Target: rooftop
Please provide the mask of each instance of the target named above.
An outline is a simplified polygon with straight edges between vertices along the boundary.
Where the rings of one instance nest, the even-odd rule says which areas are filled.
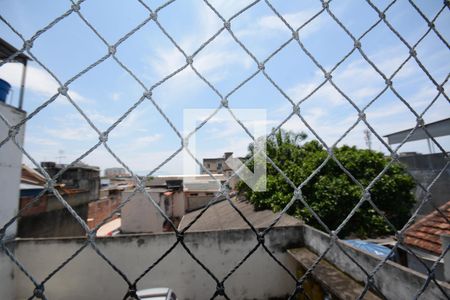
[[[430,122],[424,125],[426,132],[423,128],[417,127],[411,136],[408,134],[415,128],[411,128],[389,134],[384,136],[388,139],[388,143],[391,144],[401,143],[408,136],[408,142],[426,139],[429,139],[429,134],[433,137],[438,137],[450,135],[450,118],[446,118],[435,122]]]
[[[40,173],[24,164],[22,164],[21,177],[21,182],[24,183],[35,185],[44,185],[46,181],[45,177]]]
[[[442,210],[443,215],[435,211],[421,219],[410,227],[406,232],[404,242],[409,245],[439,255],[442,253],[441,235],[450,235],[450,224],[448,220],[450,219],[450,201],[449,201],[438,209]]]
[[[190,227],[188,231],[224,230],[233,229],[249,229],[248,225],[230,204],[227,200],[223,200],[210,206],[202,216]],[[250,203],[246,201],[240,201],[233,198],[232,202],[246,217],[255,228],[265,228],[269,226],[278,215],[269,210],[265,210],[255,211],[254,206]],[[285,213],[275,226],[278,227],[301,225],[301,221],[286,214]],[[185,227],[197,216],[201,213],[201,209],[200,209],[184,215],[179,225],[179,229],[183,229]]]
[[[20,50],[18,50],[10,44],[4,40],[5,39],[0,38],[0,60],[5,60],[17,53]],[[28,60],[31,60],[28,56],[22,53],[20,53],[12,60],[17,62],[24,63]]]

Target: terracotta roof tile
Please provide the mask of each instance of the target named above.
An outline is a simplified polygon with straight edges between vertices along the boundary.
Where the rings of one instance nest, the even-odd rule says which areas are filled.
[[[404,240],[405,244],[419,248],[439,255],[442,251],[441,246],[441,235],[446,234],[450,234],[450,201],[439,208],[445,216],[444,218],[439,212],[435,211],[432,213],[421,219],[413,225],[406,231]]]

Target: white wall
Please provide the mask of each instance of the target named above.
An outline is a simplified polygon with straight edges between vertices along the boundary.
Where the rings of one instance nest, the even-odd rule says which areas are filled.
[[[151,232],[162,232],[164,220],[157,208],[151,203],[144,193],[138,191],[132,198],[121,210],[121,231],[128,233]],[[159,192],[149,192],[150,196],[154,199],[156,203],[159,203],[164,210],[164,204]],[[132,191],[124,191],[122,195],[122,201],[126,201],[132,193]]]
[[[183,192],[174,192],[173,196],[172,197],[173,211],[173,215],[176,217],[180,217],[184,216],[186,209],[186,200],[185,193]]]
[[[127,285],[121,277],[94,252],[89,246],[45,284],[45,293],[48,299],[122,299],[127,290]],[[273,297],[285,297],[295,289],[295,283],[280,266],[275,263],[260,247],[225,283],[226,294],[232,299],[267,299]],[[216,283],[187,253],[181,245],[177,245],[172,252],[138,283],[138,289],[163,286],[172,288],[180,299],[210,299],[216,288]],[[186,234],[185,240],[187,245],[196,256],[221,280],[257,243],[254,233],[249,230],[232,230],[228,231],[196,232]],[[99,249],[132,280],[158,259],[176,240],[173,233],[104,238],[96,240]],[[19,240],[16,247],[16,255],[29,271],[41,280],[81,246],[86,239],[53,239]],[[294,272],[296,263],[284,250],[288,247],[294,247],[301,244],[301,227],[275,228],[266,238],[266,244],[275,256]],[[17,299],[27,299],[32,293],[34,288],[30,282],[20,271],[16,270],[15,277]],[[0,288],[4,282],[0,282]]]
[[[11,260],[0,250],[0,299],[15,299],[15,294],[14,273],[14,268]]]
[[[17,215],[20,184],[22,153],[13,143],[12,141],[9,141],[0,148],[0,228],[14,216]],[[16,124],[24,118],[26,113],[13,107],[0,102],[0,114],[11,124]],[[4,140],[8,135],[8,129],[5,123],[0,119],[0,142]],[[25,126],[22,126],[16,138],[19,145],[23,145]],[[17,224],[13,223],[8,229],[6,233],[7,236],[15,236]]]

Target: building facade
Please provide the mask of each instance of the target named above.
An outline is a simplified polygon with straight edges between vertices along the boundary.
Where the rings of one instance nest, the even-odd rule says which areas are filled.
[[[122,207],[121,215],[122,221],[121,230],[123,233],[156,232],[168,231],[172,230],[170,225],[160,212],[150,201],[148,197],[149,195],[167,216],[168,216],[176,227],[186,213],[203,207],[212,199],[219,190],[220,184],[208,175],[192,175],[190,176],[159,176],[152,179],[147,185],[146,192],[138,192],[133,195],[133,191],[124,191],[122,201],[127,201],[128,197],[133,197],[126,205]],[[215,174],[215,176],[222,184],[226,180],[225,176],[221,174]]]
[[[118,177],[123,176],[127,176],[129,175],[125,169],[124,168],[116,167],[114,168],[106,168],[104,171],[104,173],[105,177],[110,178]]]
[[[45,179],[43,175],[28,167],[22,166],[22,182],[20,190],[19,208],[21,209],[21,216],[18,221],[18,228],[17,235],[21,237],[49,237],[78,236],[86,234],[85,230],[64,206],[58,198],[53,192],[49,191],[42,194],[44,189]],[[56,183],[55,188],[62,197],[83,220],[87,222],[88,216],[88,206],[90,202],[98,200],[99,196],[100,177],[98,168],[80,163],[70,167],[56,179]],[[43,162],[42,166],[49,175],[53,177],[62,169],[67,165],[57,164],[53,162]]]
[[[243,161],[243,158],[237,157],[233,157],[233,152],[225,152],[222,157],[212,158],[203,158],[203,168],[201,168],[201,174],[207,174],[206,170],[213,174],[223,174],[228,180],[231,176],[232,178],[229,181],[229,185],[232,190],[235,190],[237,184],[240,178],[236,176],[232,177],[234,174],[233,169],[229,165],[230,160],[238,160]]]

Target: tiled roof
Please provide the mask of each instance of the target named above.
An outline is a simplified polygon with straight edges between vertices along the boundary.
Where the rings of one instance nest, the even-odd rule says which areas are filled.
[[[223,200],[212,205],[209,208],[187,231],[221,230],[234,229],[250,228],[244,221],[227,200]],[[277,217],[277,214],[269,210],[255,211],[254,206],[250,203],[246,201],[239,201],[234,198],[233,201],[234,205],[241,211],[255,228],[264,228],[270,225],[273,220]],[[301,224],[302,222],[294,217],[284,214],[275,227],[294,226]],[[182,229],[188,225],[201,211],[201,209],[189,213],[183,216],[178,228]]]
[[[432,252],[435,254],[440,255],[442,250],[441,247],[441,235],[446,234],[450,234],[450,200],[447,203],[440,207],[440,209],[446,218],[436,211],[419,220],[406,231],[404,242],[408,245],[427,251]]]

